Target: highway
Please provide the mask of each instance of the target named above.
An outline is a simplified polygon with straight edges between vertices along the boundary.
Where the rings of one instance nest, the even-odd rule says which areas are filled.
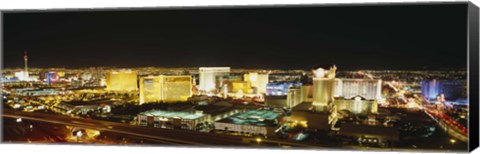
[[[428,113],[427,109],[423,111],[436,122],[437,122],[439,126],[443,129],[450,135],[455,138],[464,142],[468,142],[468,137],[463,134],[457,130],[457,129],[443,121],[442,119],[438,118],[437,118],[429,112]]]
[[[321,148],[326,146],[291,142],[273,139],[266,139],[262,138],[260,143],[257,142],[257,137],[234,136],[211,133],[206,133],[184,130],[165,129],[143,126],[139,126],[113,122],[95,120],[79,118],[74,118],[65,116],[49,114],[37,112],[24,112],[4,109],[2,116],[4,117],[13,118],[22,118],[28,120],[67,125],[82,128],[93,129],[101,131],[106,131],[121,134],[165,144],[174,145],[212,146],[213,145],[226,147],[231,146],[247,146],[247,145],[260,147],[273,146],[283,146],[309,148]]]

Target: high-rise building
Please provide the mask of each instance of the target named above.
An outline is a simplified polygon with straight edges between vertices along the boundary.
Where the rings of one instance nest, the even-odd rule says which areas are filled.
[[[170,102],[187,101],[190,96],[191,98],[192,94],[192,77],[190,76],[163,76],[163,91],[162,89],[163,94],[163,98],[165,102]]]
[[[215,91],[218,87],[222,87],[224,85],[216,85],[216,82],[217,76],[223,76],[230,73],[230,67],[200,67],[199,70],[199,91],[202,93],[208,93],[215,92]]]
[[[159,76],[152,76],[144,77],[140,78],[140,104],[155,102],[168,102],[166,103],[187,101],[192,95],[192,76],[169,76],[161,75]]]
[[[49,84],[51,84],[57,81],[59,78],[57,74],[57,72],[53,71],[49,71],[51,72],[47,72],[45,75],[46,82]]]
[[[381,95],[382,81],[379,79],[336,79],[335,82],[335,97],[343,97],[349,99],[350,99],[356,96],[360,96],[368,100],[379,100],[381,99]]]
[[[336,67],[334,66],[329,70],[325,70],[321,68],[314,70],[313,87],[313,105],[318,106],[319,111],[325,111],[325,110],[329,104],[333,102],[334,98]]]
[[[261,74],[253,72],[246,74],[244,74],[244,81],[246,81],[250,82],[252,87],[256,87],[258,91],[259,94],[263,94],[266,93],[266,88],[269,81],[269,77],[268,74]]]
[[[313,94],[312,85],[302,85],[301,88],[302,100],[308,102],[312,102],[313,96]]]
[[[24,81],[29,81],[30,79],[28,73],[29,72],[22,71],[18,71],[20,72],[15,72],[15,77],[19,79],[17,80]]]
[[[288,89],[287,100],[287,105],[290,109],[291,108],[296,106],[305,100],[303,100],[302,88],[299,86],[295,86],[297,87],[291,87]]]
[[[158,102],[162,101],[161,93],[162,95],[161,88],[161,82],[162,78],[159,76],[150,76],[146,77],[141,77],[139,80],[140,101],[139,99],[140,104],[143,104],[149,102]]]
[[[289,93],[288,92],[289,87],[296,86],[302,86],[302,83],[298,82],[285,82],[281,83],[275,82],[271,82],[273,83],[268,83],[266,87],[266,96],[285,96]]]
[[[25,72],[25,76],[28,80],[29,77],[28,66],[28,58],[27,51],[24,51],[24,68],[25,66],[24,70]]]
[[[352,98],[341,99],[337,99],[333,102],[335,106],[337,111],[344,110],[350,111],[351,113],[358,114],[376,114],[378,111],[378,100],[374,99],[368,100],[359,95]]]
[[[242,76],[234,75],[230,75],[226,74],[224,75],[220,75],[216,76],[216,80],[215,85],[218,85],[218,87],[221,87],[219,92],[225,90],[223,89],[226,85],[228,93],[229,92],[238,92],[238,89],[236,90],[233,89],[234,86],[233,83],[237,83],[244,82]],[[248,86],[250,87],[250,83],[247,84],[249,84]]]
[[[425,80],[421,82],[422,95],[424,95],[427,99],[432,100],[434,100],[442,94],[446,101],[456,101],[457,99],[461,99],[466,98],[466,81],[458,80]]]
[[[137,76],[138,72],[136,71],[126,70],[122,70],[120,71],[113,71],[107,72],[106,77],[106,90],[117,91],[133,91],[138,89],[137,86]]]
[[[247,93],[249,94],[253,93],[253,90],[251,86],[251,83],[246,81],[236,81],[232,82],[232,92],[236,93],[240,91],[240,89],[243,93]]]

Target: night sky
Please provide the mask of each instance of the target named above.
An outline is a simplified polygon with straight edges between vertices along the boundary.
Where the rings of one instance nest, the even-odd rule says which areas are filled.
[[[330,6],[278,7],[166,9],[80,11],[7,12],[3,16],[3,64],[5,68],[23,67],[23,51],[27,49],[29,56],[29,67],[61,67],[72,68],[96,66],[139,67],[154,66],[171,67],[228,66],[235,68],[298,69],[309,69],[316,66],[329,66],[335,63],[339,70],[366,69],[419,69],[466,68],[467,19],[466,4],[367,6]]]

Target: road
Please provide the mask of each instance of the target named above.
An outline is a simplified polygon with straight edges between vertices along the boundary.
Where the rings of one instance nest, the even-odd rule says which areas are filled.
[[[442,112],[444,111],[439,111],[435,109],[431,109],[424,104],[432,104],[422,96],[415,96],[415,99],[414,99],[417,104],[420,104],[423,109],[424,112],[432,119],[445,131],[451,136],[459,140],[464,142],[468,142],[468,138],[467,134],[463,133],[455,126],[448,124],[444,119],[434,115],[432,113],[438,112]],[[401,87],[397,87],[391,84],[392,83],[386,83],[395,90],[398,96],[405,97],[403,94],[406,92],[399,91],[396,89],[404,89]]]
[[[426,110],[423,111],[429,116],[436,122],[437,122],[439,126],[443,129],[450,135],[455,138],[464,142],[468,142],[468,137],[463,134],[457,130],[457,129],[452,126],[448,124],[443,120],[439,118],[437,118],[433,115],[431,114]]]
[[[206,133],[184,130],[177,130],[156,128],[144,126],[139,126],[113,122],[95,120],[78,118],[35,112],[24,112],[12,110],[4,110],[3,115],[2,116],[10,118],[22,118],[28,120],[67,125],[82,128],[92,129],[116,133],[135,137],[167,144],[178,145],[210,146],[214,145],[221,146],[244,146],[251,145],[260,147],[277,146],[281,145],[284,146],[308,148],[321,148],[326,146],[300,143],[271,139],[266,139],[262,138],[260,143],[257,142],[257,137],[252,137],[234,136],[211,133]]]

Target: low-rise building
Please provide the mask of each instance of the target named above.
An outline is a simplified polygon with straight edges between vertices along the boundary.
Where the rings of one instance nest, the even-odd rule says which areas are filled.
[[[341,125],[339,132],[339,136],[348,137],[355,141],[361,145],[367,145],[385,147],[391,147],[395,145],[399,140],[399,133],[396,127],[388,127],[381,125],[368,125],[360,124],[346,123]]]
[[[70,114],[70,113],[75,114],[82,113],[84,114],[90,111],[101,110],[105,109],[106,108],[104,107],[109,108],[115,104],[115,101],[113,101],[109,99],[101,99],[103,100],[89,101],[75,101],[61,102],[57,105],[55,106],[59,109],[63,110],[65,113]]]
[[[228,131],[243,134],[259,135],[270,136],[274,135],[274,132],[281,122],[282,114],[269,110],[248,110],[248,111],[234,115],[218,121],[214,122],[215,130]]]
[[[329,124],[331,120],[330,116],[331,114],[327,112],[320,112],[316,110],[315,106],[312,105],[312,102],[303,102],[292,108],[291,115],[287,117],[287,121],[304,124],[309,129],[313,129],[325,131],[329,130],[332,126]]]
[[[196,127],[209,121],[209,116],[200,112],[178,112],[174,111],[154,110],[143,112],[137,115],[138,124],[144,126],[151,126],[159,128],[176,129],[198,130]]]
[[[334,100],[333,104],[336,106],[336,110],[338,111],[345,110],[349,111],[355,114],[376,114],[378,110],[378,105],[377,100],[368,100],[363,97],[359,96],[357,96],[351,99],[338,99]]]

